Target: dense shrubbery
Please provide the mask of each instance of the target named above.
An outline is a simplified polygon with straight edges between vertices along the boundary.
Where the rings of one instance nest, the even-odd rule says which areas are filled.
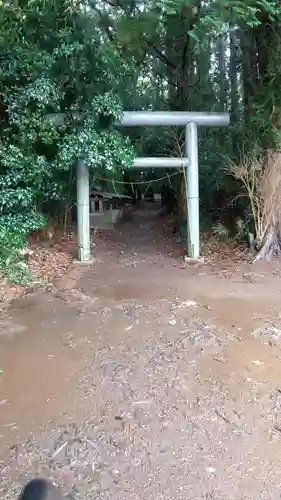
[[[118,93],[130,76],[133,68],[122,59],[112,45],[105,44],[91,14],[68,0],[60,0],[56,2],[42,0],[35,3],[27,1],[2,5],[0,9],[0,51],[1,63],[0,82],[1,96],[0,119],[1,146],[0,157],[0,261],[10,267],[16,259],[17,249],[25,244],[28,233],[43,226],[46,220],[41,214],[47,203],[68,200],[75,194],[75,165],[78,157],[83,157],[96,172],[114,168],[128,167],[134,157],[129,141],[112,127],[112,123],[122,115],[122,109]],[[65,115],[64,123],[46,120],[46,114],[61,113]],[[81,115],[79,122],[73,117],[76,111]]]

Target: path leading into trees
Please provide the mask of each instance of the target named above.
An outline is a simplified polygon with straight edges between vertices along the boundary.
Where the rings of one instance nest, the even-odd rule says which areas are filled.
[[[0,365],[3,372],[0,378],[0,495],[2,499],[14,498],[21,484],[35,474],[49,476],[74,498],[88,499],[143,500],[202,498],[231,499],[279,499],[281,479],[281,283],[278,265],[254,267],[229,261],[201,266],[183,265],[182,248],[156,211],[143,211],[103,238],[93,250],[97,257],[96,265],[88,269],[74,268],[66,279],[49,291],[35,291],[16,301],[0,325]]]

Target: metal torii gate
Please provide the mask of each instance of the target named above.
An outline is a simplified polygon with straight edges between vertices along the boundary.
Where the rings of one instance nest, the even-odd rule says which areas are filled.
[[[183,167],[187,168],[187,197],[189,220],[188,257],[192,259],[198,259],[200,255],[199,207],[199,186],[198,163],[198,137],[197,132],[198,126],[228,126],[230,122],[229,114],[206,113],[202,112],[180,112],[158,111],[128,111],[123,114],[121,122],[115,125],[128,127],[139,126],[185,126],[185,158],[180,158],[158,157],[150,158],[146,157],[142,158],[136,158],[132,167],[139,168],[176,168]],[[84,161],[80,159],[77,166],[77,229],[78,261],[84,264],[92,262],[90,247],[90,221],[89,198],[89,171]]]

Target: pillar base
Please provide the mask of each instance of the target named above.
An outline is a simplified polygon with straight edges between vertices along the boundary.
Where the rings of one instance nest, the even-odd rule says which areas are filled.
[[[197,257],[190,257],[186,255],[184,257],[184,261],[187,263],[204,264],[205,262],[205,260],[203,256],[199,257],[195,258]]]
[[[83,261],[77,259],[77,258],[73,260],[73,264],[75,265],[86,266],[84,267],[89,266],[90,266],[94,264],[95,263],[97,259],[93,257],[92,256],[89,260]]]

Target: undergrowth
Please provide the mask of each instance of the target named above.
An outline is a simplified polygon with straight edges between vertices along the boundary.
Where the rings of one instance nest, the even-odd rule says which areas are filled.
[[[7,279],[13,283],[21,285],[28,285],[31,280],[31,276],[28,267],[23,258],[23,252],[27,244],[27,235],[14,231],[0,230],[0,276]]]

